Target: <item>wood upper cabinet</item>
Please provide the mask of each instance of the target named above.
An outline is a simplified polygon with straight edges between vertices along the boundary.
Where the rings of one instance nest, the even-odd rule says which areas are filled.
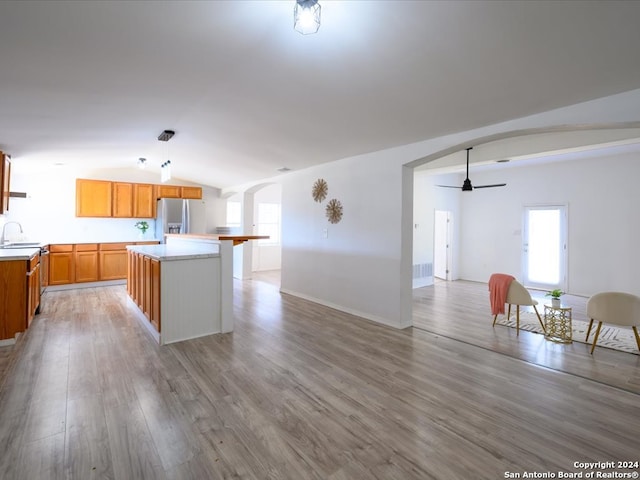
[[[11,165],[10,156],[0,151],[0,187],[1,191],[0,206],[0,214],[6,213],[9,209],[10,178],[11,169]]]
[[[133,202],[134,194],[134,184],[118,182],[113,182],[112,187],[112,192],[113,196],[112,203],[112,216],[122,218],[132,218],[134,215],[134,206]]]
[[[161,198],[202,199],[202,188],[191,186],[163,185],[83,179],[76,179],[76,217],[83,217],[146,218],[156,218],[156,199]],[[7,186],[7,203],[8,201],[8,184]]]
[[[143,184],[133,183],[113,182],[113,205],[112,207],[113,217],[126,218],[155,218],[156,203],[153,184]]]
[[[96,180],[76,179],[76,217],[112,217],[112,182],[108,181]]]
[[[136,218],[155,218],[156,214],[156,198],[154,194],[155,189],[155,185],[151,184],[133,184],[133,216]]]
[[[202,188],[200,187],[190,187],[185,186],[181,187],[181,198],[186,199],[202,199]]]
[[[156,185],[157,192],[156,193],[157,198],[171,198],[194,199],[202,199],[202,187],[187,186],[167,185]]]
[[[157,198],[181,198],[181,194],[182,194],[180,186],[170,185],[157,185]]]

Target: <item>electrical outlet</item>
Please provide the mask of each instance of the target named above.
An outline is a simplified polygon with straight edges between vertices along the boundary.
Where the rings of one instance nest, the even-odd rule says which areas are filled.
[[[328,238],[328,229],[326,228],[324,229],[323,230],[323,238],[326,239]]]

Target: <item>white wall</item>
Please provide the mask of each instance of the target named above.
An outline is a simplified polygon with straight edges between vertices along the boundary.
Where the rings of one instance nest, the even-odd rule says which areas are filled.
[[[388,152],[379,153],[332,163],[316,168],[290,173],[283,177],[282,197],[283,219],[283,246],[281,290],[390,325],[398,326],[402,323],[398,313],[401,307],[400,261],[402,182],[402,169],[398,159]],[[336,198],[343,204],[343,220],[336,224],[328,223],[325,212],[328,200]],[[312,197],[312,186],[319,177],[328,182],[328,196],[320,205]]]
[[[640,278],[637,269],[640,264],[640,253],[637,248],[637,239],[640,235],[640,224],[637,220],[637,207],[640,203],[640,192],[637,188],[637,182],[640,177],[640,152],[614,154],[536,166],[512,167],[486,172],[472,172],[473,184],[507,182],[507,187],[460,193],[462,213],[460,236],[460,275],[463,279],[486,282],[493,272],[508,272],[521,279],[523,207],[527,205],[554,204],[568,204],[568,291],[573,294],[590,295],[599,291],[618,290],[640,294]]]
[[[400,147],[333,162],[283,176],[283,214],[282,291],[293,294],[388,325],[403,328],[412,324],[411,311],[412,290],[411,271],[413,256],[413,179],[406,169],[467,147],[509,136],[550,131],[591,122],[595,125],[626,125],[636,127],[640,121],[640,90],[626,93],[502,123]],[[334,225],[328,224],[324,216],[324,206],[313,202],[311,188],[316,178],[324,178],[329,184],[329,198],[338,198],[344,205],[344,217],[341,223]],[[322,235],[325,227],[329,233],[327,239]]]
[[[19,221],[29,239],[48,243],[85,242],[134,241],[138,239],[139,231],[133,226],[138,219],[92,218],[75,218],[75,178],[84,178],[143,183],[160,183],[156,174],[136,169],[127,169],[72,171],[61,168],[40,173],[12,171],[11,180],[11,192],[27,192],[28,198],[11,198],[9,212],[0,218],[0,227],[7,221]],[[218,189],[203,186],[203,198],[207,206],[207,230],[213,232],[219,223],[217,216],[220,201]],[[153,221],[150,218],[150,229],[147,233],[147,237],[151,238],[154,230]],[[193,184],[173,179],[170,183],[189,185]]]

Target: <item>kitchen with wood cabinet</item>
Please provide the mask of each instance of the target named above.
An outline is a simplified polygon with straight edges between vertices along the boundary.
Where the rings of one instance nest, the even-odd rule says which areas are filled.
[[[135,227],[136,219],[145,219],[153,228],[160,185],[151,181],[123,181],[112,178],[120,176],[108,174],[104,177],[64,179],[57,174],[65,172],[61,169],[50,175],[23,175],[14,188],[24,196],[12,195],[12,211],[0,215],[0,229],[4,224],[15,223],[5,230],[12,241],[23,239],[44,241],[28,242],[42,247],[43,253],[38,262],[20,262],[20,282],[12,280],[12,284],[20,287],[18,292],[0,285],[1,310],[10,306],[19,310],[19,320],[12,314],[10,323],[5,321],[0,334],[7,334],[11,339],[0,338],[14,342],[17,333],[24,332],[38,316],[41,306],[47,307],[47,296],[61,290],[103,287],[123,288],[127,280],[127,246],[157,245],[159,241],[154,238],[153,229],[143,238]],[[152,327],[157,331],[161,329],[160,306],[160,281],[162,268],[159,260],[148,257],[140,261],[140,274],[151,279],[151,283],[140,284],[136,289],[140,294],[142,309]],[[171,185],[178,198],[202,198],[202,186]],[[144,180],[145,175],[134,175],[133,179]],[[3,279],[10,264],[4,264]],[[32,184],[33,179],[41,176],[43,180]],[[11,298],[12,302],[4,300],[6,294]],[[24,183],[27,177],[31,183]]]

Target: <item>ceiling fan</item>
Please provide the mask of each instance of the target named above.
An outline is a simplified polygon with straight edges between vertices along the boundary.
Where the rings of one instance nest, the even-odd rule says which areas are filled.
[[[438,185],[439,187],[454,188],[461,188],[462,191],[471,191],[474,189],[484,188],[501,187],[506,186],[506,183],[473,186],[469,178],[469,151],[474,147],[470,147],[466,149],[467,153],[466,164],[466,178],[463,183],[462,187],[457,186],[443,185]]]

